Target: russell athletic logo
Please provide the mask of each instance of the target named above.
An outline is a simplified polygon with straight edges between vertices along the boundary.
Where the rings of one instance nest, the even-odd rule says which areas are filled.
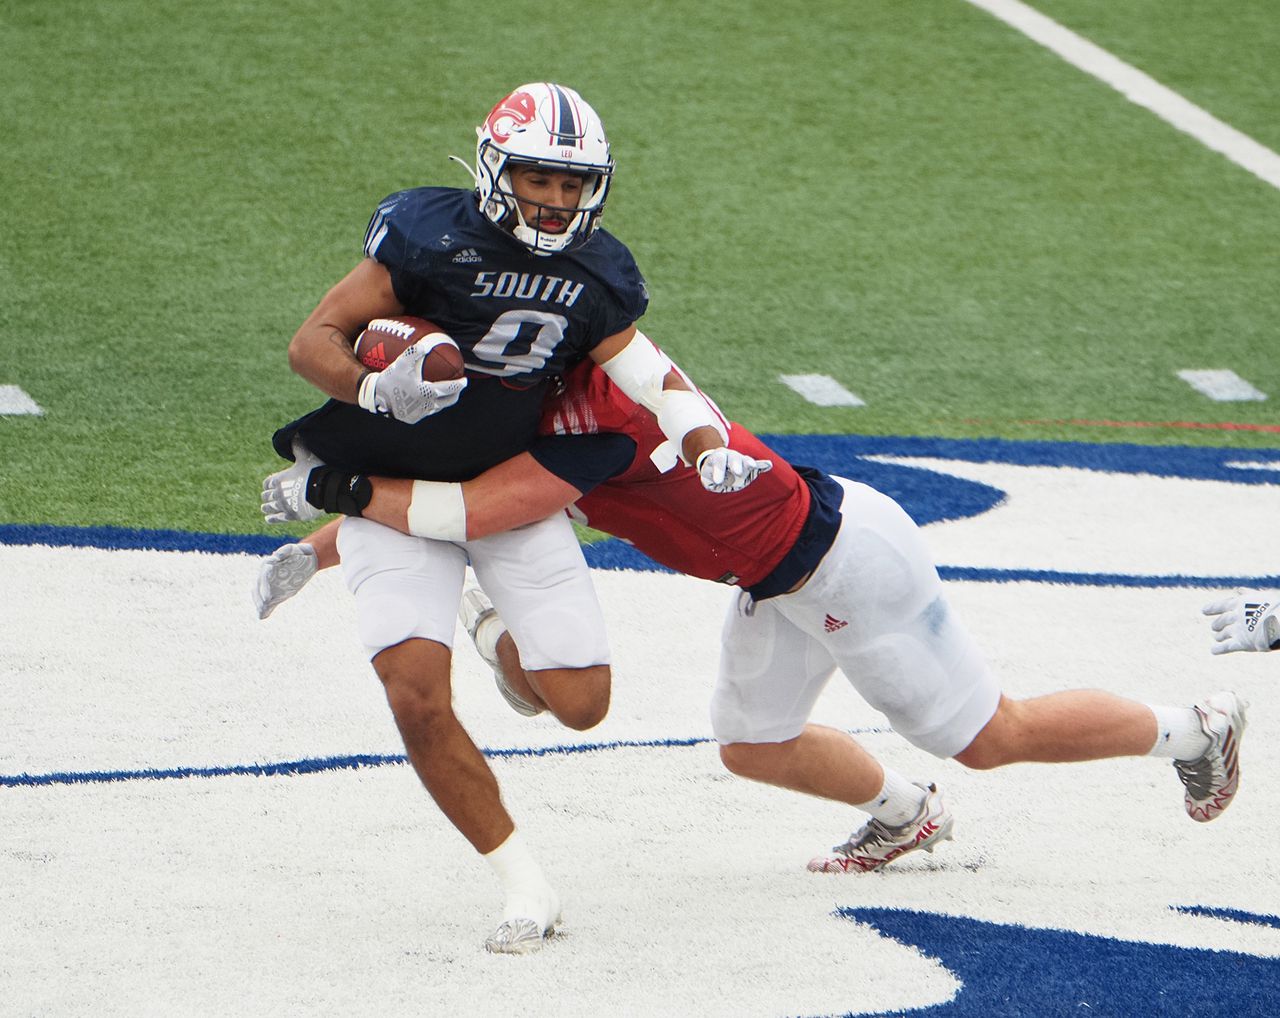
[[[824,624],[824,628],[827,633],[833,633],[847,626],[848,622],[845,620],[838,619],[828,613],[825,617]]]

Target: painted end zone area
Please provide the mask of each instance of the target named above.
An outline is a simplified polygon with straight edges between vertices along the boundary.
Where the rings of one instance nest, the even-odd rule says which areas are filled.
[[[711,738],[707,703],[717,670],[720,620],[733,593],[714,584],[617,563],[594,573],[614,652],[614,691],[609,717],[588,734],[510,712],[463,632],[454,635],[454,707],[493,764],[508,808],[564,900],[564,930],[538,955],[513,960],[483,952],[501,902],[489,868],[439,815],[405,758],[380,685],[360,650],[347,591],[337,571],[325,571],[263,623],[255,619],[248,592],[272,537],[7,526],[1,529],[0,702],[0,920],[0,1012],[19,1014],[339,1014],[375,1018],[409,1014],[698,1015],[704,1018],[917,1014],[925,1016],[1272,1016],[1280,1012],[1280,891],[1264,833],[1280,808],[1279,654],[1213,657],[1201,606],[1228,577],[1280,581],[1278,551],[1255,537],[1280,517],[1279,451],[1185,450],[830,438],[786,447],[793,458],[897,486],[920,519],[947,581],[947,597],[1013,698],[1088,685],[1151,703],[1185,704],[1230,687],[1253,705],[1241,748],[1242,790],[1226,815],[1206,826],[1186,818],[1179,780],[1169,762],[1144,758],[975,772],[914,750],[837,675],[823,694],[813,720],[852,732],[879,759],[914,780],[937,782],[956,816],[956,841],[868,876],[810,875],[806,860],[844,840],[863,818],[856,809],[743,781],[725,772]]]

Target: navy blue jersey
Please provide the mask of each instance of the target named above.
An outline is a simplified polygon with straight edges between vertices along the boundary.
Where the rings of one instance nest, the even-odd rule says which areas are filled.
[[[472,377],[456,404],[411,425],[386,416],[371,414],[355,405],[333,400],[275,432],[272,442],[278,455],[293,460],[292,445],[295,435],[325,463],[349,472],[443,481],[464,481],[525,450],[536,440],[547,383],[514,390],[496,378]]]
[[[649,300],[643,279],[627,247],[604,230],[597,230],[583,247],[564,253],[540,257],[482,216],[474,193],[453,188],[423,187],[392,194],[377,207],[366,234],[365,253],[388,269],[396,295],[408,314],[429,319],[446,331],[461,347],[468,371],[524,384],[559,373],[582,358],[607,337],[623,331],[643,315]]]
[[[648,300],[644,282],[627,247],[601,229],[579,250],[541,257],[481,216],[474,193],[452,188],[424,187],[391,194],[376,209],[365,237],[365,253],[387,267],[397,296],[408,314],[429,319],[451,335],[463,352],[469,381],[456,404],[411,426],[335,400],[276,432],[272,441],[279,454],[290,459],[295,435],[326,463],[347,471],[446,481],[466,480],[529,447],[536,437],[541,405],[550,380],[581,360],[604,339],[627,328],[644,313]]]

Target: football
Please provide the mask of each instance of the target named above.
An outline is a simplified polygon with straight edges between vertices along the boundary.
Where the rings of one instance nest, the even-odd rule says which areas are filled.
[[[465,371],[463,355],[456,344],[439,326],[425,319],[410,316],[371,320],[357,338],[354,349],[357,359],[366,367],[373,371],[382,371],[410,345],[431,336],[434,345],[422,362],[422,378],[426,381],[443,381],[463,378]]]

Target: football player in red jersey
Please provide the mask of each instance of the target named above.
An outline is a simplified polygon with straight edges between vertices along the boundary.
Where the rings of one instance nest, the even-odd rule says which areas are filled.
[[[764,468],[727,449],[725,425],[717,411],[636,328],[649,303],[644,280],[627,246],[599,225],[615,167],[599,116],[572,88],[537,81],[518,88],[494,106],[477,132],[473,188],[417,187],[391,194],[376,207],[365,234],[362,260],[326,293],[290,340],[289,363],[297,373],[331,398],[325,405],[275,432],[274,447],[285,459],[315,455],[339,470],[448,481],[462,481],[517,454],[534,440],[546,388],[565,369],[589,358],[656,416],[668,441],[719,491],[745,486]],[[341,533],[344,575],[354,597],[360,635],[380,679],[415,770],[443,813],[493,866],[505,888],[504,920],[486,944],[490,950],[515,953],[537,948],[559,914],[558,898],[518,835],[491,770],[451,708],[451,645],[468,561],[494,594],[501,590],[507,621],[543,685],[558,687],[566,721],[589,728],[608,710],[610,675],[603,619],[573,530],[563,516],[549,517],[516,534],[498,533],[459,544],[398,534],[369,517],[353,520]],[[404,314],[430,319],[456,341],[465,361],[466,378],[430,383],[420,375],[427,344],[413,344],[381,372],[367,371],[352,352],[355,338],[369,321]],[[579,625],[572,635],[553,624],[564,604],[578,613]]]
[[[712,724],[726,767],[739,775],[853,805],[871,816],[846,842],[809,864],[817,872],[873,871],[910,851],[933,848],[951,834],[953,818],[934,785],[912,782],[878,763],[849,734],[807,722],[814,703],[836,667],[910,742],[932,754],[983,770],[1021,761],[1065,762],[1144,754],[1173,759],[1185,787],[1185,807],[1194,820],[1210,821],[1225,809],[1238,787],[1238,748],[1246,706],[1230,693],[1215,694],[1194,707],[1150,706],[1098,690],[1073,690],[1016,701],[1002,694],[975,645],[950,609],[919,530],[895,501],[865,485],[789,465],[738,424],[730,427],[730,447],[775,466],[729,500],[708,492],[693,471],[662,456],[662,432],[605,375],[586,364],[568,376],[566,392],[550,403],[542,424],[546,437],[525,453],[451,490],[455,502],[447,518],[418,512],[420,494],[435,508],[443,503],[431,482],[360,478],[319,468],[283,472],[267,480],[263,508],[271,520],[318,517],[326,485],[371,487],[366,513],[408,532],[473,536],[518,525],[572,504],[575,518],[624,539],[671,569],[741,587],[724,623],[720,673],[712,701]],[[524,669],[496,611],[477,589],[465,599],[464,621],[512,705],[526,714],[557,705]],[[260,611],[287,590],[271,581],[276,568],[268,561],[258,595]],[[319,551],[317,565],[333,563],[332,537],[327,528],[309,539]],[[291,560],[308,554],[300,549],[278,553]]]

